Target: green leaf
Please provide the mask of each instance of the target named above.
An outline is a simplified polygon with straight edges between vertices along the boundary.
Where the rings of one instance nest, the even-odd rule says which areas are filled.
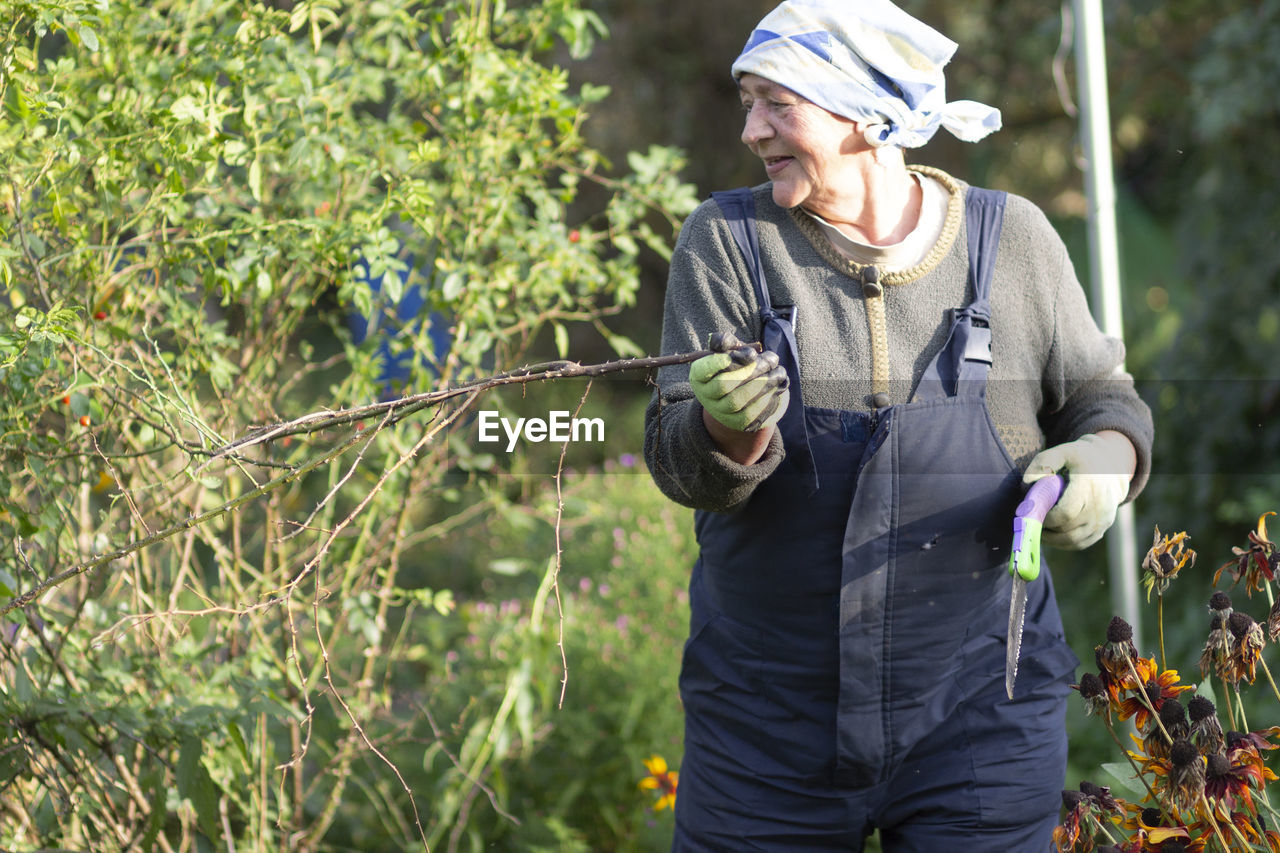
[[[442,294],[446,300],[451,301],[455,300],[462,292],[464,284],[464,278],[460,272],[455,271],[448,274],[445,279],[442,286]]]
[[[151,798],[152,810],[149,817],[147,830],[140,842],[137,849],[142,850],[150,850],[155,849],[155,843],[163,826],[166,817],[164,780],[162,774],[156,773],[151,786]]]
[[[13,668],[13,695],[21,706],[31,704],[35,694],[25,666],[20,665]]]
[[[6,521],[14,527],[21,538],[28,538],[33,536],[40,530],[40,526],[24,508],[8,501],[0,500],[0,522]],[[12,576],[0,570],[0,593],[4,593],[2,587],[7,583],[16,591],[17,583]],[[34,468],[38,466],[30,466]]]
[[[554,327],[555,344],[559,358],[563,359],[567,357],[569,349],[569,336],[567,330],[563,324],[555,322]]]
[[[189,736],[183,739],[175,775],[179,794],[191,802],[195,810],[201,829],[210,840],[219,838],[218,819],[218,793],[217,788],[203,762],[203,742],[199,737]]]
[[[26,769],[28,761],[24,750],[16,744],[12,743],[5,746],[0,746],[0,787],[4,787]]]
[[[227,732],[231,740],[244,763],[246,772],[251,771],[253,767],[253,762],[246,742],[240,727],[233,719],[227,723]]]
[[[404,285],[404,279],[399,275],[389,270],[383,277],[381,287],[389,305],[394,306],[398,305],[403,297]]]
[[[353,277],[346,280],[340,290],[340,295],[354,310],[360,317],[371,318],[373,314],[373,295],[366,279]]]
[[[618,355],[625,358],[632,357],[643,357],[646,353],[628,337],[607,331],[606,337],[610,345]]]
[[[548,557],[547,565],[538,589],[535,594],[531,608],[530,625],[535,635],[541,635],[543,631],[542,619],[548,595],[554,584],[557,574],[558,566],[556,556],[553,554]]]
[[[615,247],[626,256],[635,256],[640,251],[637,242],[628,234],[624,233],[613,234],[612,241]]]
[[[1145,789],[1141,782],[1136,778],[1133,768],[1128,763],[1113,762],[1101,764],[1102,769],[1112,776],[1117,782],[1119,787],[1130,794],[1140,796],[1145,794]]]
[[[80,26],[78,32],[82,44],[91,52],[97,52],[100,47],[99,41],[95,31],[91,28]]]
[[[532,565],[528,560],[517,558],[503,558],[492,560],[489,565],[489,569],[497,574],[509,576],[514,576],[525,573],[531,569]]]
[[[456,603],[452,591],[446,589],[437,591],[432,597],[432,605],[436,612],[445,617],[456,608]]]
[[[173,116],[181,121],[189,121],[202,122],[206,119],[204,111],[193,97],[189,95],[183,95],[174,101],[170,108],[170,112]]]
[[[248,183],[251,194],[255,201],[262,201],[262,191],[263,169],[261,156],[256,153],[248,171]]]

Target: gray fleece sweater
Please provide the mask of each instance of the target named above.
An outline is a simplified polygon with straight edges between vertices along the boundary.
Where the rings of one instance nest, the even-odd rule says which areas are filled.
[[[883,277],[883,296],[864,297],[859,266],[835,250],[811,218],[799,210],[783,210],[773,202],[769,183],[754,188],[760,251],[774,307],[795,305],[802,397],[807,406],[868,411],[872,391],[887,391],[893,404],[905,403],[948,334],[947,311],[970,302],[963,198],[967,185],[931,168],[911,167],[941,181],[951,194],[946,221],[937,244],[919,264]],[[1011,457],[1024,467],[1038,450],[1108,428],[1126,434],[1137,451],[1138,465],[1128,498],[1136,496],[1148,478],[1153,428],[1149,409],[1134,391],[1132,378],[1121,370],[1123,343],[1102,334],[1093,320],[1063,243],[1040,210],[1024,198],[1008,196],[991,294],[992,363],[986,401],[1000,439]],[[662,353],[703,350],[712,332],[731,331],[747,342],[760,340],[761,323],[746,266],[715,201],[707,201],[685,221],[672,260],[665,303]],[[697,509],[727,512],[747,500],[756,486],[776,469],[786,453],[776,432],[766,455],[752,466],[739,465],[718,451],[706,430],[684,366],[664,368],[646,415],[646,460],[658,486],[670,499]]]

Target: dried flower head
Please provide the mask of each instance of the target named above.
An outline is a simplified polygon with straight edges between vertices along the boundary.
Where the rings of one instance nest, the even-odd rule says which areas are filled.
[[[1113,616],[1108,626],[1106,634],[1107,642],[1112,644],[1131,643],[1133,635],[1132,628],[1126,620],[1118,616]]]
[[[1170,768],[1168,776],[1169,792],[1174,802],[1181,808],[1194,808],[1204,790],[1205,780],[1205,762],[1198,749],[1189,739],[1181,738],[1174,741],[1169,748],[1169,756]]]
[[[1085,703],[1087,713],[1102,715],[1109,705],[1109,694],[1103,679],[1096,673],[1085,673],[1081,678],[1079,684],[1073,686],[1080,694]]]
[[[1268,615],[1267,626],[1267,633],[1270,640],[1274,642],[1280,638],[1280,599],[1271,608]]]
[[[1107,691],[1112,708],[1118,710],[1126,689],[1124,684],[1124,680],[1132,680],[1128,668],[1122,669],[1118,675],[1113,675],[1108,668],[1104,654],[1105,645],[1095,646],[1095,664],[1097,668],[1097,676]]]
[[[1159,710],[1159,716],[1162,723],[1173,735],[1174,728],[1186,727],[1188,723],[1187,713],[1181,702],[1175,698],[1164,701]]]
[[[1247,765],[1236,769],[1227,754],[1217,753],[1208,756],[1206,760],[1205,785],[1205,793],[1211,802],[1217,801],[1222,802],[1228,812],[1234,810],[1237,800],[1243,799],[1252,811],[1252,803],[1249,789]]]
[[[1137,650],[1132,641],[1133,633],[1132,628],[1122,617],[1114,616],[1107,629],[1105,644],[1098,648],[1098,660],[1100,668],[1116,678],[1122,679],[1127,677],[1130,667],[1130,662],[1137,657]]]
[[[1189,538],[1185,532],[1180,532],[1172,536],[1162,537],[1158,525],[1155,529],[1152,547],[1148,551],[1141,564],[1143,584],[1147,591],[1148,602],[1153,590],[1159,595],[1163,594],[1182,568],[1195,565],[1196,552],[1186,547],[1186,543]]]
[[[1280,726],[1274,726],[1263,730],[1243,733],[1236,731],[1227,732],[1224,737],[1229,754],[1237,750],[1243,750],[1258,758],[1261,762],[1261,752],[1279,749],[1280,745],[1271,742],[1271,738],[1280,733]]]
[[[1229,663],[1230,673],[1227,681],[1234,684],[1241,680],[1253,683],[1256,676],[1256,668],[1266,641],[1262,627],[1246,614],[1236,610],[1226,622],[1232,638]]]
[[[1191,740],[1197,745],[1204,754],[1214,754],[1222,751],[1225,747],[1224,734],[1213,703],[1205,697],[1196,696],[1189,701],[1187,707]]]
[[[1211,673],[1227,680],[1231,670],[1230,663],[1232,642],[1231,637],[1225,626],[1226,621],[1218,612],[1210,620],[1210,629],[1198,663],[1203,677],[1208,677]]]
[[[1084,838],[1088,849],[1092,849],[1092,842],[1085,830],[1093,825],[1101,826],[1099,815],[1121,814],[1122,808],[1107,788],[1083,780],[1078,791],[1062,791],[1062,800],[1066,813],[1063,823],[1053,829],[1054,848],[1061,853],[1069,853],[1078,849],[1077,844]]]
[[[1185,709],[1177,698],[1168,698],[1162,701],[1158,711],[1161,726],[1150,725],[1143,733],[1143,749],[1152,758],[1169,758],[1169,740],[1190,739],[1190,728]],[[1159,692],[1159,686],[1153,683],[1148,686],[1148,694],[1154,696]]]
[[[1246,594],[1251,595],[1254,590],[1262,591],[1267,583],[1274,580],[1280,557],[1276,552],[1276,546],[1267,537],[1266,518],[1277,513],[1267,511],[1259,517],[1256,529],[1248,533],[1248,546],[1244,548],[1232,547],[1232,553],[1235,559],[1221,566],[1215,573],[1213,582],[1216,585],[1223,572],[1230,569],[1234,585],[1244,579]]]
[[[1085,780],[1080,783],[1079,789],[1081,793],[1089,799],[1091,806],[1095,809],[1106,812],[1119,813],[1121,809],[1120,805],[1112,795],[1108,786],[1100,786]]]
[[[1212,595],[1209,601],[1209,605],[1210,609],[1216,612],[1224,614],[1224,618],[1229,617],[1232,607],[1232,601],[1227,593],[1220,591],[1215,591]]]

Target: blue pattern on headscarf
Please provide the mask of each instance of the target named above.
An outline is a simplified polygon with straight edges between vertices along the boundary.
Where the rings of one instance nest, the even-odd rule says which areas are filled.
[[[804,46],[827,62],[831,62],[832,56],[828,48],[831,41],[830,34],[824,31],[819,31],[810,33],[794,34],[790,38],[794,41]]]
[[[786,36],[767,30],[757,29],[752,34],[743,51],[745,53],[766,42],[776,39],[786,38],[803,46],[811,51],[826,62],[830,62],[832,57],[828,48],[830,44],[830,34],[824,31],[793,34]]]

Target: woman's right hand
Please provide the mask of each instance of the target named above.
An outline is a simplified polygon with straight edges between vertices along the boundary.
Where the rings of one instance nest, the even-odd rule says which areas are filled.
[[[734,433],[752,434],[770,431],[785,413],[789,400],[789,384],[786,372],[779,364],[777,355],[772,352],[761,353],[727,333],[718,333],[712,336],[710,347],[714,352],[692,363],[690,367],[690,381],[695,395],[714,423]],[[737,444],[757,444],[762,436],[753,434],[751,442],[722,433],[708,424],[714,438],[725,437]]]

